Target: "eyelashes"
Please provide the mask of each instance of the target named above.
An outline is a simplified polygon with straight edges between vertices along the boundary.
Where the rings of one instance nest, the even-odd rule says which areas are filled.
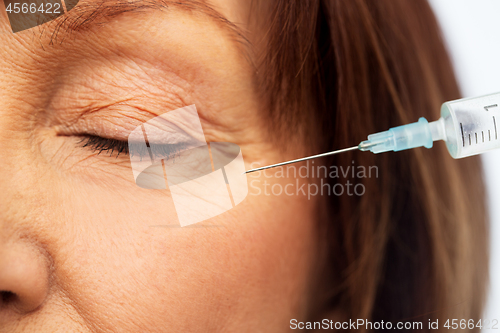
[[[108,139],[96,136],[88,135],[82,139],[79,143],[82,148],[88,148],[94,152],[98,152],[98,155],[103,152],[108,153],[111,157],[114,153],[118,154],[116,156],[117,158],[120,154],[129,155],[129,147],[127,142],[113,139]]]
[[[182,142],[173,144],[156,144],[151,147],[147,147],[142,144],[133,145],[131,150],[128,142],[114,139],[109,139],[97,136],[90,135],[86,135],[79,143],[80,147],[89,149],[93,152],[99,155],[103,153],[110,156],[110,157],[116,154],[116,158],[122,154],[125,156],[138,156],[142,159],[144,157],[150,158],[155,156],[155,159],[165,159],[167,160],[177,155],[187,147],[187,143]]]

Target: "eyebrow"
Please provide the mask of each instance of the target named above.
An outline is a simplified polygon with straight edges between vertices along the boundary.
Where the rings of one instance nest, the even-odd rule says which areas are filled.
[[[61,17],[53,21],[54,27],[50,39],[50,44],[57,42],[61,43],[74,32],[79,33],[93,28],[97,26],[101,26],[121,15],[127,13],[139,13],[148,12],[152,10],[167,10],[173,7],[192,13],[202,13],[210,18],[227,32],[230,36],[243,50],[249,59],[251,46],[249,39],[245,36],[242,29],[228,19],[222,14],[209,5],[205,0],[100,0],[98,1],[80,1],[76,7]],[[40,36],[48,29],[43,27]]]

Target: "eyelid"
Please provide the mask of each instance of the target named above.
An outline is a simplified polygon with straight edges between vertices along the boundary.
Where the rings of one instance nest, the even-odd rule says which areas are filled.
[[[136,144],[143,150],[146,145],[148,149],[155,150],[155,145],[160,145],[178,143],[183,142],[182,150],[192,149],[206,145],[206,141],[199,117],[195,105],[191,105],[182,108],[167,112],[144,123],[140,126],[134,129],[129,135],[128,140],[132,150]],[[152,161],[157,161],[153,154],[151,154]]]
[[[189,143],[192,148],[206,144],[206,140],[199,119],[197,122],[193,121],[193,115],[186,112],[167,112],[167,113],[152,119],[141,125],[144,136],[149,143],[154,144],[163,144],[181,142]]]
[[[191,142],[194,145],[199,142],[199,135],[196,135],[194,131],[181,124],[177,125],[169,121],[161,119],[153,118],[148,121],[140,121],[142,116],[135,115],[134,117],[131,115],[104,114],[101,116],[96,113],[89,117],[82,117],[77,121],[69,125],[56,125],[55,129],[58,136],[90,136],[99,137],[105,139],[122,141],[127,142],[134,131],[144,126],[148,128],[148,139],[151,143],[158,144],[174,144],[183,142],[187,143]],[[144,137],[138,139],[144,141]]]
[[[61,125],[57,126],[57,131],[62,135],[74,135],[78,133],[93,135],[105,138],[127,141],[132,132],[143,126],[146,130],[148,139],[151,143],[166,144],[172,144],[180,142],[192,142],[194,147],[206,142],[205,136],[194,105],[182,108],[189,110],[186,112],[180,112],[170,111],[159,115],[151,112],[146,112],[142,109],[124,110],[104,109],[97,112],[88,113],[82,116],[77,120],[69,125]]]

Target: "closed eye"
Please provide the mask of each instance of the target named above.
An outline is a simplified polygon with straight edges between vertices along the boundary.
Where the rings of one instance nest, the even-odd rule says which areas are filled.
[[[142,159],[144,157],[153,157],[156,159],[169,159],[184,150],[187,144],[183,143],[167,144],[156,144],[152,147],[144,146],[143,144],[133,145],[133,149],[130,150],[128,142],[114,139],[110,139],[92,135],[85,135],[83,139],[78,144],[83,148],[88,148],[99,155],[103,153],[110,156],[110,157],[116,154],[116,158],[122,154],[126,156],[130,155],[134,156],[138,156]]]

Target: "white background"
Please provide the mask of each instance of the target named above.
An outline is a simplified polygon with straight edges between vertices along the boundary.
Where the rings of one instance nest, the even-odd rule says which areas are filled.
[[[500,0],[429,0],[439,20],[454,66],[464,98],[492,93],[500,91]],[[490,228],[491,254],[491,264],[489,298],[487,307],[483,319],[496,319],[500,321],[500,245],[498,241],[500,237],[500,172],[500,150],[483,154],[486,184],[488,189],[491,224]],[[496,330],[482,330],[489,332],[500,332],[500,322]]]

